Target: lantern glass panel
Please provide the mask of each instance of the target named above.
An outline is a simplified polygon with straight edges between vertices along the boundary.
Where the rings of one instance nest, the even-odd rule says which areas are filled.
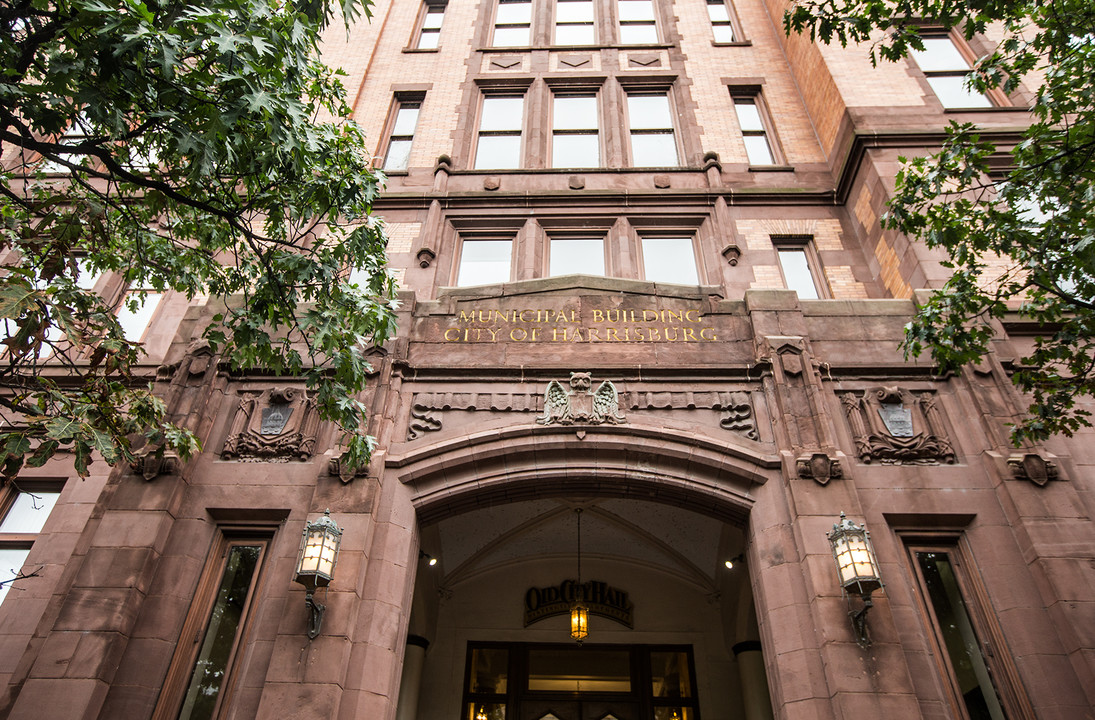
[[[581,605],[575,605],[571,611],[571,636],[576,640],[584,639],[588,634],[588,609]]]

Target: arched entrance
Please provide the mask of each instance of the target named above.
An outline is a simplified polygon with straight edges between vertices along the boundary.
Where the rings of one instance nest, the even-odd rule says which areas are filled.
[[[479,437],[424,450],[415,458],[393,458],[391,462],[406,468],[405,479],[415,487],[421,546],[398,719],[475,718],[535,720],[689,719],[704,717],[770,718],[745,551],[751,486],[776,462],[690,440],[688,445],[663,437],[645,444],[632,433],[535,429],[522,438]],[[590,620],[590,633],[580,648],[570,636],[568,615],[549,614],[554,600],[565,604],[578,578],[578,514],[581,509],[581,582],[599,604]]]

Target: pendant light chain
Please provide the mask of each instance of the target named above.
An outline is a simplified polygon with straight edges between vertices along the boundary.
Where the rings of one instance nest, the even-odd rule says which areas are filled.
[[[578,527],[577,531],[578,557],[578,581],[579,589],[581,586],[581,515],[582,511],[581,507],[576,509]],[[581,592],[580,588],[578,592]]]

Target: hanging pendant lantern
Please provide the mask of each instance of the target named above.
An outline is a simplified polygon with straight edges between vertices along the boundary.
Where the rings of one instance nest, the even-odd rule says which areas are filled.
[[[583,587],[581,581],[581,508],[577,508],[577,546],[578,580],[575,592],[575,599],[571,607],[571,637],[581,644],[588,634],[588,608],[583,601]]]

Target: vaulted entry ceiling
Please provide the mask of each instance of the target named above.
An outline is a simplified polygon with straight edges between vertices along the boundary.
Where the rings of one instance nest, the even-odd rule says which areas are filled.
[[[613,498],[581,500],[559,498],[518,502],[474,510],[436,522],[423,530],[422,550],[439,559],[440,585],[452,587],[494,569],[534,559],[577,558],[577,508],[582,508],[582,559],[612,560],[654,567],[704,588],[713,588],[725,560],[741,552],[743,539],[740,530],[714,518],[676,507],[652,502]]]

